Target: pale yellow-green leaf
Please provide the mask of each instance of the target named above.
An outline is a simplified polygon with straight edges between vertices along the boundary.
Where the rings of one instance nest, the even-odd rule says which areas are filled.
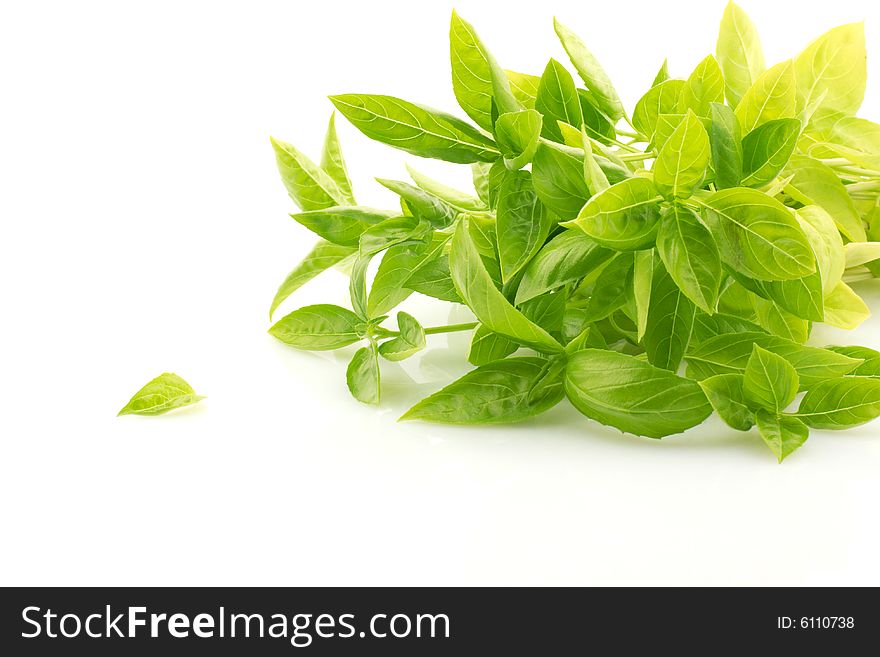
[[[798,221],[808,239],[816,257],[824,294],[830,293],[841,279],[845,268],[845,256],[844,245],[838,229],[832,217],[821,207],[814,205],[808,205],[796,211]]]
[[[869,308],[861,298],[847,285],[841,281],[835,287],[824,299],[825,313],[825,323],[835,327],[850,330],[855,329],[871,315]]]
[[[655,186],[662,195],[668,198],[686,198],[703,182],[709,161],[710,149],[708,136],[702,124],[692,110],[688,110],[686,117],[673,132],[659,153],[653,168]]]
[[[757,30],[745,12],[731,1],[726,8],[721,21],[716,50],[717,59],[723,73],[726,90],[726,96],[731,106],[735,107],[746,92],[765,70],[764,55]]]
[[[851,268],[866,264],[875,260],[880,259],[880,242],[852,242],[845,245],[844,249],[846,262],[846,268]]]
[[[790,59],[772,67],[762,74],[745,93],[736,108],[735,113],[744,135],[760,125],[774,119],[797,117],[797,97],[794,66]]]
[[[856,114],[864,98],[867,77],[864,23],[851,23],[834,28],[814,41],[794,59],[797,84],[798,107],[803,108],[809,105],[824,92],[828,92],[821,104],[822,109],[834,110],[848,114]]]

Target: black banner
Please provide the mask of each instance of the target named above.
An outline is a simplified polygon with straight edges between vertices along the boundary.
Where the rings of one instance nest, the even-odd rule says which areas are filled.
[[[496,654],[556,654],[614,647],[613,654],[639,649],[669,649],[681,653],[706,654],[719,648],[767,651],[771,648],[854,649],[877,635],[879,613],[874,589],[740,589],[409,588],[24,588],[2,590],[0,647],[5,655],[69,655],[73,649],[88,655],[159,654],[165,656],[203,654],[269,655],[314,654],[451,655],[463,650],[484,649]]]

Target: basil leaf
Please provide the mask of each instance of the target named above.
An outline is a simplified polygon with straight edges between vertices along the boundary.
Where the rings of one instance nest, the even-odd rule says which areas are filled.
[[[785,359],[755,344],[744,371],[743,388],[744,397],[750,405],[776,412],[781,412],[794,401],[800,385],[798,375],[794,367]]]
[[[565,294],[559,293],[547,293],[527,301],[520,307],[520,311],[528,319],[552,334],[561,334],[567,298]]]
[[[335,113],[331,113],[322,152],[321,169],[335,182],[340,193],[343,205],[356,205],[351,183],[338,138],[335,126]]]
[[[804,444],[809,435],[809,428],[798,418],[787,416],[781,416],[762,409],[757,412],[757,424],[761,437],[777,457],[779,463]]]
[[[555,221],[538,199],[532,184],[532,174],[526,171],[516,171],[509,174],[505,179],[499,191],[496,225],[499,261],[504,282],[508,281],[526,265],[543,245]]]
[[[563,392],[561,376],[554,382],[545,381],[548,360],[532,357],[514,357],[482,365],[436,393],[420,401],[403,415],[399,420],[416,420],[452,424],[491,424],[517,422],[539,414],[554,406],[562,399]],[[538,383],[542,383],[540,396],[530,394]]]
[[[518,102],[526,109],[534,109],[540,78],[537,76],[515,72],[510,70],[504,70],[510,85],[511,92]]]
[[[656,248],[634,252],[633,275],[633,298],[636,314],[637,338],[640,343],[643,339],[647,328],[654,274],[659,256]]]
[[[865,347],[855,346],[831,346],[827,350],[864,361],[847,376],[858,376],[875,377],[880,378],[880,352]]]
[[[862,377],[845,377],[826,381],[817,385],[807,392],[801,402],[796,416],[811,428],[837,430],[850,428],[864,424],[880,416],[880,380]]]
[[[356,252],[355,247],[342,246],[321,240],[309,253],[287,276],[277,291],[270,308],[270,320],[277,309],[286,299],[304,284],[322,272],[336,265]]]
[[[386,314],[408,297],[413,288],[406,288],[412,277],[433,261],[440,258],[443,250],[449,240],[449,236],[437,232],[428,245],[406,243],[390,247],[384,254],[372,283],[367,301],[367,314],[371,317],[377,317]]]
[[[547,138],[559,142],[564,141],[556,121],[561,121],[570,125],[578,127],[583,123],[581,104],[573,79],[566,69],[557,60],[551,59],[548,64],[541,78],[535,103],[535,109],[545,117],[542,129],[542,135]]]
[[[377,182],[401,197],[415,217],[428,221],[433,227],[442,228],[451,225],[458,213],[457,209],[438,198],[426,192],[418,187],[405,182],[385,179],[376,178]]]
[[[632,282],[634,263],[633,254],[627,253],[616,254],[607,265],[603,267],[595,280],[586,310],[589,320],[595,322],[608,316],[626,303]]]
[[[849,330],[855,329],[869,317],[871,313],[865,302],[847,285],[841,281],[835,287],[824,299],[824,321],[828,325]]]
[[[713,102],[710,109],[711,124],[709,133],[711,152],[715,173],[715,184],[718,189],[730,188],[739,186],[742,179],[743,169],[743,156],[739,123],[731,108]]]
[[[654,164],[654,184],[659,192],[668,199],[689,197],[703,182],[709,162],[710,149],[708,136],[697,116],[689,109],[684,119],[670,136],[661,149]]]
[[[554,18],[554,29],[578,74],[592,93],[603,112],[614,121],[624,117],[625,111],[622,103],[613,85],[602,67],[578,36]]]
[[[742,374],[729,373],[712,376],[699,382],[707,398],[714,409],[725,423],[729,426],[740,431],[748,431],[755,423],[755,415],[746,404],[743,390],[744,378]]]
[[[710,108],[713,103],[723,103],[725,87],[724,79],[718,62],[713,55],[708,55],[697,66],[687,80],[681,95],[678,108],[683,114],[689,110],[702,117],[708,117],[710,113]]]
[[[562,351],[562,346],[546,331],[529,320],[513,307],[495,286],[486,269],[468,233],[466,224],[459,224],[454,234],[449,260],[451,276],[458,294],[487,328],[517,342],[533,348],[540,352],[553,353]]]
[[[504,358],[516,351],[519,347],[516,343],[488,329],[480,323],[475,330],[471,341],[467,359],[470,363],[476,366],[484,365]]]
[[[337,206],[324,209],[291,214],[296,221],[326,240],[338,245],[353,247],[358,245],[361,235],[370,227],[392,217],[392,213],[359,206]]]
[[[796,211],[798,222],[809,241],[817,259],[818,272],[820,276],[823,293],[828,294],[840,281],[846,267],[845,247],[833,218],[825,210],[818,206],[805,206]]]
[[[426,344],[425,331],[416,319],[403,311],[397,313],[397,319],[399,335],[379,345],[378,352],[384,358],[391,361],[398,361],[406,359],[425,348]]]
[[[736,106],[735,114],[743,131],[748,133],[768,121],[785,118],[795,118],[797,114],[797,101],[795,75],[793,62],[789,60],[775,65],[762,74],[745,93],[740,103]]]
[[[433,196],[438,198],[454,208],[463,211],[479,211],[486,210],[487,206],[481,199],[459,191],[432,179],[406,165],[408,173],[418,187]]]
[[[695,312],[695,306],[681,291],[663,265],[658,265],[654,270],[643,343],[649,362],[662,369],[677,371],[687,349],[693,327]]]
[[[370,138],[419,156],[430,157],[456,163],[492,162],[500,155],[491,139],[487,137],[466,123],[449,115],[390,96],[359,94],[346,94],[329,97],[334,105],[353,125]]]
[[[793,155],[786,172],[794,176],[785,188],[785,192],[804,205],[817,204],[829,213],[842,233],[849,239],[856,242],[866,241],[867,237],[860,217],[845,187],[832,169],[812,158],[798,155]]]
[[[538,146],[532,162],[533,185],[540,200],[549,210],[563,219],[573,219],[591,196],[583,175],[583,160],[578,151],[546,142],[541,142]]]
[[[579,230],[566,230],[553,238],[538,252],[525,268],[516,293],[516,304],[519,305],[546,292],[554,290],[580,279],[612,258],[613,252],[600,246]]]
[[[747,276],[760,280],[788,280],[805,276],[816,270],[815,257],[807,239],[791,212],[779,202],[756,190],[745,188],[733,188],[715,192],[704,203],[704,218],[717,242],[722,260],[735,270]]]
[[[814,41],[795,58],[798,102],[799,110],[822,98],[819,108],[835,110],[853,115],[858,111],[864,98],[867,78],[865,37],[863,23],[852,23],[834,28]]]
[[[711,316],[698,311],[695,318],[694,328],[691,339],[692,347],[716,336],[732,333],[767,333],[762,327],[755,323],[737,316],[718,313]]]
[[[338,306],[329,304],[317,304],[300,308],[285,316],[269,329],[269,333],[282,342],[300,349],[309,350],[331,350],[340,348],[358,341],[364,335],[366,328],[365,323],[354,312]]]
[[[763,52],[757,30],[745,12],[733,2],[729,2],[723,14],[716,47],[716,55],[723,74],[726,96],[730,105],[735,107],[746,92],[763,72],[765,67]]]
[[[196,394],[192,387],[183,379],[174,373],[164,373],[149,382],[137,392],[119,412],[117,416],[136,414],[134,415],[153,416],[160,415],[174,409],[194,404],[205,398]]]
[[[880,125],[862,118],[847,115],[843,113],[826,111],[818,115],[813,116],[811,128],[813,134],[807,136],[822,140],[824,146],[838,156],[844,157],[856,165],[876,170],[880,167]]]
[[[504,162],[508,169],[513,170],[520,169],[531,161],[537,149],[542,128],[542,115],[533,109],[503,114],[499,117],[496,123],[495,132],[499,147],[504,157]]]
[[[634,126],[644,135],[650,138],[654,136],[657,125],[658,117],[662,114],[670,114],[677,113],[680,98],[686,84],[684,80],[671,79],[654,86],[640,99],[635,107],[632,118]]]
[[[722,277],[720,254],[711,234],[690,209],[675,205],[665,211],[661,219],[656,242],[659,255],[674,282],[688,298],[707,313],[713,313],[717,305]]]
[[[785,167],[794,151],[801,129],[801,123],[796,119],[776,119],[765,123],[748,133],[742,140],[743,158],[743,186],[759,187],[772,181]]]
[[[271,138],[271,143],[275,152],[277,165],[283,182],[292,200],[304,211],[319,210],[335,206],[349,204],[349,199],[339,188],[329,174],[315,164],[292,145],[282,141]]]
[[[351,359],[346,372],[346,379],[347,385],[353,397],[359,401],[370,404],[378,404],[380,400],[380,374],[377,348],[374,343],[369,346],[360,348]]]
[[[800,344],[804,343],[808,340],[810,332],[810,323],[792,314],[770,301],[762,299],[756,299],[757,320],[770,334],[779,336]]]
[[[824,349],[800,345],[792,341],[764,333],[745,333],[720,335],[703,341],[684,356],[689,365],[688,376],[700,380],[719,374],[744,372],[755,344],[782,357],[794,366],[800,380],[800,387],[803,391],[822,381],[843,376],[851,372],[859,365],[861,361]]]
[[[668,63],[668,59],[664,59],[663,63],[655,76],[651,86],[653,87],[669,79]]]
[[[617,250],[640,250],[653,244],[658,226],[660,214],[659,197],[651,180],[639,177],[634,177],[613,185],[590,199],[580,212],[576,220],[569,222],[565,225],[579,228],[601,245]]]
[[[462,303],[462,299],[458,295],[451,276],[448,256],[444,254],[437,258],[430,261],[412,273],[405,283],[407,288],[430,297],[449,302]]]
[[[595,139],[604,144],[612,144],[616,139],[616,130],[614,124],[600,108],[598,102],[593,94],[587,90],[582,89],[578,89],[577,92],[580,104],[583,121],[581,128],[585,129],[590,138]]]
[[[604,350],[586,349],[571,355],[565,372],[565,392],[572,404],[584,415],[603,424],[613,426],[624,432],[655,438],[680,433],[702,422],[711,413],[712,409],[698,383],[681,377],[629,355]]]

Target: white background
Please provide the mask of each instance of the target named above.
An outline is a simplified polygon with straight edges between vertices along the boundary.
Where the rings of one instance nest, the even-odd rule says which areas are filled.
[[[294,209],[278,178],[268,138],[271,133],[318,157],[333,92],[384,92],[452,111],[455,105],[448,71],[448,2],[5,2],[0,13],[0,176],[2,315],[0,349],[0,584],[150,585],[519,584],[880,584],[880,536],[876,508],[880,486],[879,425],[836,434],[815,432],[805,447],[780,467],[755,434],[738,434],[714,419],[702,429],[660,441],[623,436],[590,423],[564,404],[536,420],[504,428],[452,428],[394,421],[410,404],[464,372],[465,335],[430,337],[430,352],[401,366],[383,363],[385,401],[379,410],[354,402],[344,385],[344,368],[352,350],[326,355],[295,352],[266,335],[268,306],[277,286],[314,239],[286,215]],[[607,68],[630,110],[667,55],[673,75],[683,77],[713,48],[724,2],[531,2],[459,0],[456,4],[505,67],[539,74],[550,56],[566,61],[551,29],[554,14],[580,33]],[[867,19],[870,81],[863,117],[880,117],[876,69],[880,62],[880,11],[870,2],[743,2],[762,34],[769,64],[793,55],[813,37],[838,23]],[[371,177],[405,178],[404,161],[451,182],[467,183],[468,173],[370,143],[342,120],[339,129],[360,202],[393,208],[394,198]],[[176,371],[208,398],[197,407],[158,418],[114,417],[139,386],[163,371]],[[296,294],[284,309],[319,301],[346,303],[345,278],[332,271]],[[851,336],[819,330],[818,343],[848,341],[880,348],[880,320],[872,319]],[[414,300],[405,306],[429,324],[447,322],[449,306]],[[858,288],[877,308],[880,289],[868,283]]]

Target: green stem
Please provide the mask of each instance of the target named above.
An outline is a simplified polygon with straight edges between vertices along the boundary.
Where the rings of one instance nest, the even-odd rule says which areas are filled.
[[[620,155],[620,159],[626,162],[631,161],[641,161],[651,159],[656,157],[657,153],[653,151],[642,153],[634,153],[630,154]]]
[[[471,323],[464,323],[433,327],[425,328],[425,335],[453,332],[466,331],[474,329],[479,325],[476,321]]]
[[[873,181],[868,181],[849,184],[845,186],[848,192],[853,193],[868,191],[880,191],[880,180],[871,180]]]

